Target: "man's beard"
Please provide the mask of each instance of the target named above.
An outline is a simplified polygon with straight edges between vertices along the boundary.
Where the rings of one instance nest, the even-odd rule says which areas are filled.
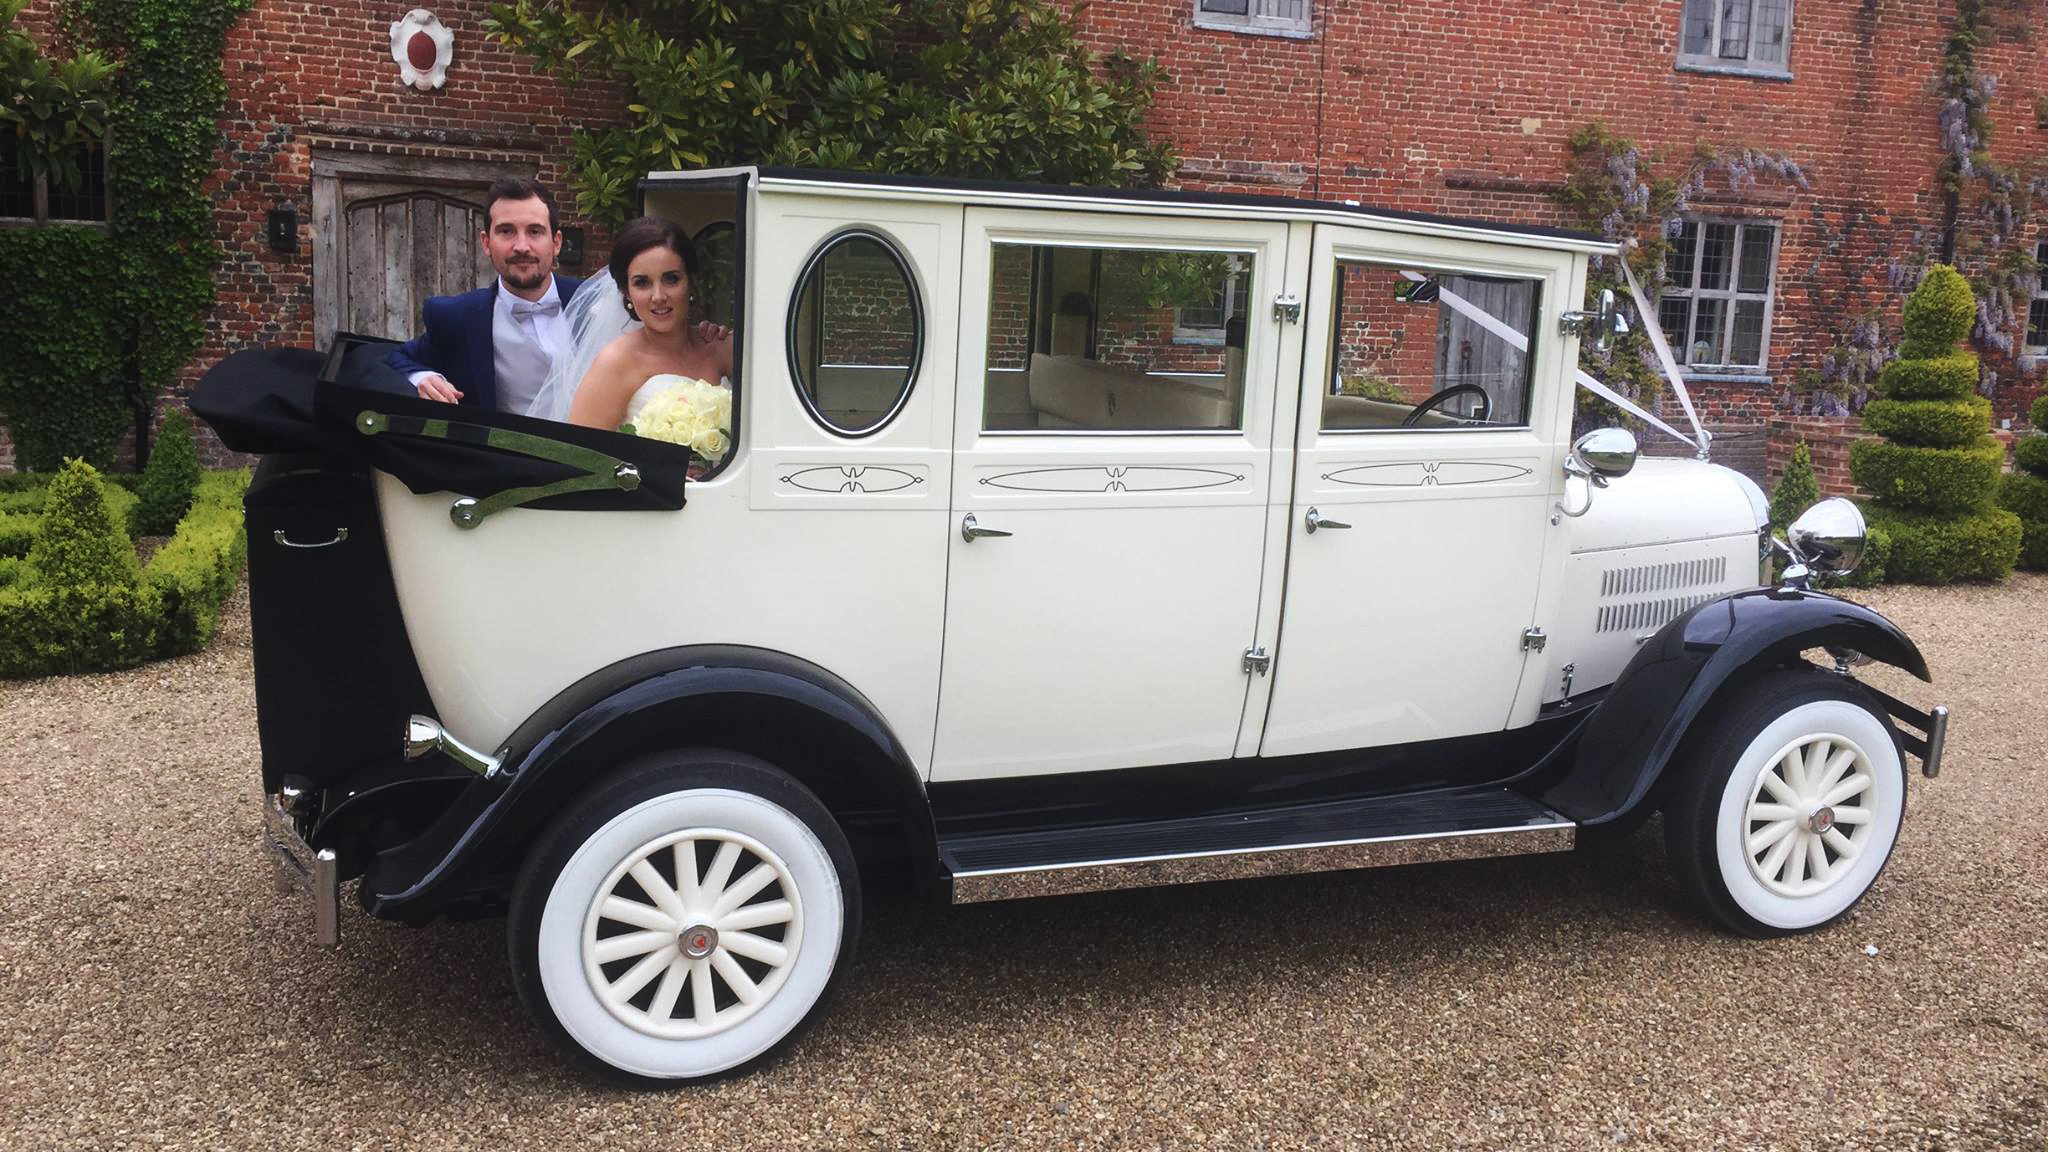
[[[506,284],[515,289],[528,290],[540,287],[546,283],[549,273],[546,265],[538,261],[527,264],[508,264],[503,275]]]

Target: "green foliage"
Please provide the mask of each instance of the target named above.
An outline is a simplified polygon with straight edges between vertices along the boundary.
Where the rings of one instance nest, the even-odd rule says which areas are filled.
[[[242,498],[250,478],[248,472],[210,473],[198,482],[189,512],[177,526],[173,537],[153,555],[142,579],[156,592],[162,613],[156,653],[165,657],[199,650],[211,639],[220,607],[233,592],[246,558]]]
[[[20,467],[41,472],[55,471],[69,457],[83,458],[105,468],[112,463],[116,443],[133,415],[122,393],[124,321],[121,302],[124,261],[117,242],[106,229],[52,226],[0,230],[0,268],[7,268],[9,305],[0,310],[0,389],[0,412],[8,416]]]
[[[1949,351],[1969,334],[1976,312],[1975,297],[1968,282],[1953,267],[1943,264],[1930,265],[1920,284],[1905,301],[1904,316],[1906,342],[1901,351],[1902,357],[1923,358],[1931,350]]]
[[[2015,464],[2021,471],[2048,478],[2048,435],[2037,434],[2021,438],[2015,442],[2014,449]]]
[[[85,585],[132,586],[140,574],[135,553],[122,521],[113,514],[97,471],[85,462],[73,460],[49,485],[46,502],[27,561],[38,582],[50,585]]]
[[[2048,432],[2048,392],[2035,399],[2030,408],[2029,421],[2037,431]]]
[[[221,603],[232,593],[246,556],[241,499],[248,482],[247,472],[211,473],[200,479],[189,514],[136,578],[132,546],[121,536],[127,555],[124,580],[109,582],[52,577],[51,572],[78,570],[77,564],[40,568],[18,560],[0,558],[0,677],[25,677],[119,668],[197,650],[212,636]],[[82,464],[52,482],[51,510],[86,506],[65,485],[91,473]],[[120,520],[109,507],[98,517],[112,536]]]
[[[25,558],[33,544],[40,518],[39,512],[0,512],[0,557]]]
[[[106,229],[59,227],[0,231],[0,261],[20,302],[0,312],[0,406],[16,439],[18,463],[30,470],[53,470],[74,455],[106,466],[131,412],[121,392],[129,349],[142,392],[153,397],[190,360],[204,339],[203,315],[215,296],[213,275],[220,253],[213,239],[207,181],[213,175],[218,116],[227,93],[220,62],[224,37],[251,0],[74,0],[60,11],[70,20],[69,36],[118,62],[108,106],[110,219]]]
[[[2003,479],[1999,497],[2000,505],[2020,518],[2023,530],[2019,566],[2032,569],[2048,569],[2048,478],[2024,472],[2006,475]]]
[[[1812,466],[1808,447],[1803,440],[1796,446],[1783,474],[1771,494],[1769,504],[1771,524],[1781,531],[1794,519],[1820,499],[1821,491]]]
[[[1154,62],[1099,56],[1079,40],[1067,11],[1039,0],[765,0],[742,9],[726,0],[600,0],[580,6],[535,0],[493,4],[486,32],[565,80],[608,79],[626,90],[628,125],[576,133],[570,164],[581,213],[615,225],[630,210],[638,178],[650,171],[746,163],[1099,185],[1158,184],[1177,166],[1169,145],[1150,137],[1144,123],[1163,75]]]
[[[1922,400],[1916,401],[1885,399],[1873,401],[1863,410],[1865,428],[1897,443],[1933,447],[1956,447],[1971,443],[1984,434],[1991,418],[1991,404],[1987,398],[1974,395],[1959,401]]]
[[[0,0],[0,132],[15,136],[20,177],[46,176],[54,187],[75,190],[83,183],[77,159],[82,148],[96,148],[105,135],[106,96],[115,66],[99,52],[80,52],[67,61],[46,58],[32,38],[14,23],[28,0]]]
[[[2012,512],[1997,508],[1982,509],[1960,516],[1872,508],[1866,510],[1871,526],[1889,534],[1893,547],[1887,563],[1887,578],[1900,582],[1940,584],[1963,580],[2003,580],[2018,560],[2023,532],[2021,522]]]
[[[131,522],[134,535],[164,535],[174,531],[192,503],[195,490],[201,480],[201,470],[188,422],[182,410],[173,410],[166,419],[136,491],[139,498]]]
[[[1339,388],[1340,394],[1385,402],[1409,404],[1406,395],[1399,386],[1387,378],[1375,368],[1369,366],[1358,372],[1343,376]]]
[[[1886,506],[1930,512],[1961,512],[1981,507],[1994,495],[2004,461],[2003,444],[1986,434],[1977,443],[1955,448],[1927,448],[1880,441],[1862,441],[1851,446],[1850,467],[1856,482]]]

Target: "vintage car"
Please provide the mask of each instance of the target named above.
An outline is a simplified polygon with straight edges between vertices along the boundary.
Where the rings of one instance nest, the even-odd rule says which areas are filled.
[[[908,870],[936,900],[960,903],[1311,870],[1568,850],[1661,813],[1676,887],[1711,921],[1758,937],[1831,923],[1873,886],[1901,828],[1908,754],[1937,771],[1946,720],[1858,682],[1850,667],[1874,659],[1928,678],[1915,644],[1879,614],[1809,586],[1855,564],[1863,527],[1851,504],[1826,501],[1774,544],[1758,486],[1696,452],[1640,459],[1627,431],[1573,432],[1580,343],[1614,331],[1612,308],[1584,309],[1591,260],[1617,254],[1595,237],[1298,200],[1010,185],[748,168],[649,176],[643,208],[684,225],[707,253],[697,303],[736,332],[733,449],[708,467],[673,443],[421,400],[382,377],[379,346],[344,336],[328,351],[249,349],[212,370],[193,401],[231,446],[263,455],[247,497],[255,668],[270,851],[332,945],[344,881],[371,916],[418,923],[443,915],[506,914],[515,984],[539,1025],[568,1056],[607,1076],[653,1085],[732,1074],[780,1051],[821,1011],[854,954],[865,884]]]

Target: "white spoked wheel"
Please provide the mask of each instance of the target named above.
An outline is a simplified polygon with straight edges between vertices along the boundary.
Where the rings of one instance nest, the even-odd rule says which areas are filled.
[[[1875,833],[1873,808],[1866,806],[1877,786],[1867,753],[1854,741],[1836,732],[1798,737],[1770,758],[1755,780],[1744,816],[1745,849],[1753,876],[1775,895],[1794,899],[1818,895],[1848,877]]]
[[[511,931],[515,974],[527,1004],[556,1042],[609,1076],[645,1084],[667,1084],[729,1074],[774,1053],[812,1019],[848,958],[858,925],[857,884],[843,836],[820,802],[787,775],[748,757],[708,753],[630,770],[572,809],[537,845],[515,892]]]
[[[1703,743],[1666,815],[1667,845],[1680,886],[1715,919],[1748,935],[1776,935],[1815,929],[1841,916],[1870,889],[1890,856],[1902,821],[1906,794],[1904,764],[1891,726],[1851,681],[1818,671],[1778,673],[1757,683],[1722,714],[1715,730]]]

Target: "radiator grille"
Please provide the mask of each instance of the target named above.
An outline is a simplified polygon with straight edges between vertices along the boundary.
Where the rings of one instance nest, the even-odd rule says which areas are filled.
[[[1603,572],[1600,595],[1604,598],[1624,597],[1661,592],[1682,593],[1601,606],[1597,613],[1596,632],[1637,631],[1657,628],[1718,594],[1727,574],[1727,557],[1712,557],[1639,566],[1611,568]],[[1706,591],[1684,592],[1705,587]]]

